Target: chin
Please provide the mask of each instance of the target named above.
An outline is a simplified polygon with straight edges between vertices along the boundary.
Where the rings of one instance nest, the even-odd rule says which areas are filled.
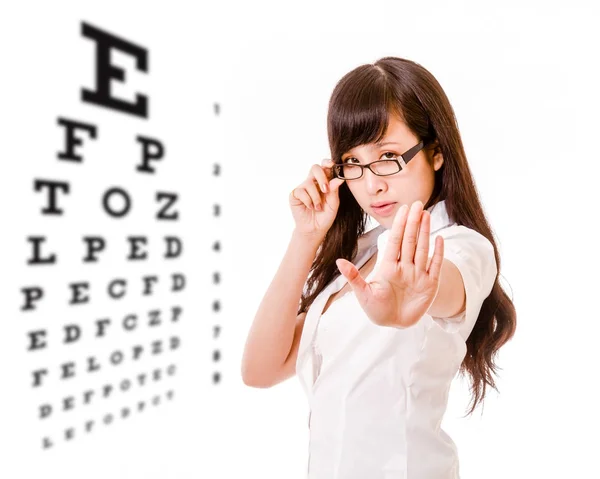
[[[388,218],[379,220],[378,221],[376,217],[374,217],[378,224],[382,226],[386,229],[391,229],[393,222],[393,221]]]

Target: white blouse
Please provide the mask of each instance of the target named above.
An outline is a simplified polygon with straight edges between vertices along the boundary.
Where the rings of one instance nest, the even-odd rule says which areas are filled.
[[[426,314],[413,326],[403,329],[379,326],[372,322],[361,308],[352,290],[337,298],[321,316],[326,300],[345,285],[347,279],[341,274],[319,294],[307,312],[296,365],[297,376],[308,399],[310,408],[309,421],[310,437],[307,478],[316,479],[459,479],[459,465],[456,445],[440,426],[447,406],[449,388],[465,356],[467,339],[474,325],[484,300],[491,292],[497,273],[493,246],[490,241],[478,232],[450,221],[443,201],[430,207],[431,221],[429,258],[433,255],[436,235],[444,237],[444,257],[455,264],[463,277],[466,293],[466,310],[454,317],[440,318]],[[353,263],[358,269],[378,250],[384,251],[389,232],[381,225],[360,236],[358,243],[358,251]],[[371,280],[383,258],[379,253],[375,266],[365,281]]]

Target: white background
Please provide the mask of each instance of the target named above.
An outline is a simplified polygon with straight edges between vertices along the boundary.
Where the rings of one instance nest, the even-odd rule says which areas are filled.
[[[415,60],[436,75],[453,105],[477,187],[500,248],[502,281],[517,308],[517,333],[498,355],[500,394],[489,390],[484,409],[465,419],[469,385],[455,381],[443,427],[458,445],[462,478],[596,477],[597,430],[600,426],[597,388],[599,316],[596,301],[598,278],[596,193],[599,169],[596,149],[599,97],[598,15],[592,3],[524,2],[493,7],[480,2],[301,2],[237,2],[215,5],[196,2],[150,3],[26,3],[2,8],[0,27],[2,62],[0,115],[5,173],[0,195],[5,228],[1,238],[1,303],[5,314],[1,331],[0,477],[226,478],[231,477],[304,478],[308,450],[307,403],[296,377],[269,390],[250,389],[241,382],[240,365],[246,336],[258,306],[284,254],[293,226],[287,195],[329,151],[326,133],[327,102],[336,82],[351,69],[390,54]],[[155,210],[150,196],[159,188],[180,191],[182,218],[176,229],[185,240],[186,256],[178,265],[190,278],[184,302],[175,400],[45,452],[38,448],[38,425],[28,397],[31,356],[24,349],[25,316],[20,313],[20,288],[32,281],[32,270],[24,265],[29,252],[24,236],[42,231],[54,241],[66,264],[54,270],[58,293],[78,278],[96,279],[152,271],[167,274],[173,268],[161,261],[137,268],[118,260],[114,269],[80,268],[78,247],[81,234],[97,226],[116,241],[139,231],[155,238],[165,232],[143,213]],[[93,86],[93,44],[78,33],[83,20],[150,49],[150,73],[136,72],[129,57],[116,55],[114,61],[128,70],[128,83],[114,93],[128,98],[138,91],[150,94],[153,110],[147,122],[82,104],[79,89]],[[78,172],[56,161],[55,152],[63,145],[56,116],[69,116],[98,123],[107,140]],[[40,200],[33,192],[31,177],[66,179],[90,196],[62,223],[51,224],[39,215]],[[138,195],[141,214],[119,229],[92,210],[97,193],[113,183],[123,184]],[[165,141],[169,154],[159,174],[149,182],[123,166],[137,159],[133,135],[156,136]],[[62,324],[63,303],[56,299],[56,315],[48,315],[48,324]],[[149,308],[133,296],[118,312]],[[214,178],[210,166],[216,158],[223,164],[223,177]],[[223,254],[215,255],[209,247],[215,238],[222,238]],[[223,309],[218,316],[209,308],[214,298],[222,298]],[[223,273],[222,285],[210,284],[214,267]],[[223,217],[212,218],[212,203],[222,204]],[[224,374],[221,385],[210,382],[214,369]],[[223,335],[212,338],[212,324],[222,324]],[[212,115],[212,102],[221,102],[222,116]],[[220,363],[211,361],[214,347],[223,353]],[[58,346],[48,352],[73,359]]]

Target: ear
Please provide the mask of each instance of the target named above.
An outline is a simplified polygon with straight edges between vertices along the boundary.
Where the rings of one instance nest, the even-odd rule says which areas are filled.
[[[435,154],[433,158],[433,162],[434,170],[437,171],[440,169],[443,164],[444,160],[441,150],[439,153]]]
[[[436,141],[432,147],[431,146],[432,155],[432,159],[431,163],[433,166],[435,171],[438,171],[444,163],[444,159],[438,142]]]

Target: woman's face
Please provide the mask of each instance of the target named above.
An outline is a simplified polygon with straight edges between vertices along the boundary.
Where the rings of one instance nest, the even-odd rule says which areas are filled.
[[[405,203],[410,207],[413,202],[419,200],[425,205],[433,191],[434,185],[434,173],[443,165],[443,158],[440,152],[433,157],[433,163],[427,162],[431,157],[432,151],[423,149],[418,152],[400,172],[386,176],[377,176],[368,169],[364,169],[362,177],[358,179],[346,181],[348,187],[356,200],[364,211],[375,218],[379,224],[383,225],[386,229],[390,229],[397,210]],[[388,129],[379,146],[373,143],[358,146],[342,155],[343,163],[350,158],[353,163],[365,164],[381,159],[396,157],[404,153],[420,141],[399,118],[390,114]],[[371,204],[380,202],[395,203],[383,211],[375,209]]]

